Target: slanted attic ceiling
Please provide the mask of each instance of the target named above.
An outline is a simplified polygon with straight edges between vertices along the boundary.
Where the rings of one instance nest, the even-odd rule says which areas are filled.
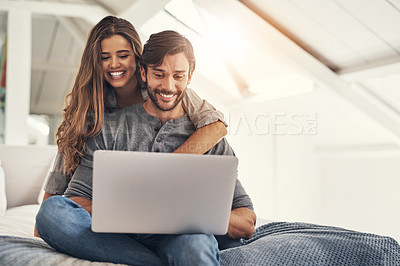
[[[60,116],[65,94],[71,89],[88,32],[97,19],[105,14],[112,14],[125,17],[133,23],[145,41],[151,33],[167,29],[175,29],[186,35],[194,42],[198,64],[192,85],[198,93],[225,111],[238,106],[275,106],[288,104],[301,110],[311,109],[320,115],[322,132],[332,132],[329,138],[324,138],[323,143],[344,143],[342,135],[355,135],[347,142],[382,143],[400,143],[400,33],[400,4],[398,0],[377,1],[373,0],[305,0],[301,1],[287,0],[276,1],[272,0],[195,0],[151,1],[145,0],[127,1],[85,0],[68,1],[42,1],[39,3],[67,3],[97,7],[96,11],[86,18],[33,13],[32,27],[32,52],[31,113]],[[298,96],[271,102],[258,103],[256,98],[247,97],[244,92],[255,83],[294,71],[316,81],[315,92],[309,95]],[[191,21],[186,21],[165,6],[171,2],[189,12],[188,5],[196,9]],[[204,45],[204,33],[192,26],[196,17],[209,32],[222,25],[227,29],[208,35],[216,37]],[[6,16],[3,11],[0,15],[3,22]],[[7,4],[14,1],[0,0]]]

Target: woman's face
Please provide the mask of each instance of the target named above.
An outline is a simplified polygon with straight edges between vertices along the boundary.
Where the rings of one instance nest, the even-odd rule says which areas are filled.
[[[114,35],[110,37],[105,39],[101,43],[101,56],[103,71],[106,80],[112,87],[117,88],[123,88],[136,89],[137,82],[135,74],[136,68],[135,55],[131,46],[127,40],[120,35]]]

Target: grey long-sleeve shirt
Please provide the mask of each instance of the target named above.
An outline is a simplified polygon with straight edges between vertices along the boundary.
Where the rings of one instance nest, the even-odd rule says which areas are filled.
[[[113,113],[106,114],[103,129],[100,134],[87,140],[86,145],[86,155],[82,158],[80,163],[73,175],[65,193],[66,197],[79,196],[92,200],[92,174],[93,152],[96,150],[113,150],[134,151],[157,152],[172,152],[177,148],[195,131],[195,127],[193,123],[186,114],[180,118],[169,120],[163,126],[159,119],[148,114],[144,109],[142,103],[122,109]],[[232,209],[242,207],[253,208],[250,198],[246,193],[239,180],[237,180],[233,200]],[[209,154],[234,156],[234,153],[225,138],[206,153]]]
[[[201,99],[192,89],[188,88],[182,102],[183,102],[183,106],[189,117],[195,125],[197,129],[217,121],[221,121],[225,123],[223,114],[206,101]],[[60,154],[57,154],[52,170],[49,175],[44,189],[47,193],[62,195],[67,188],[71,177],[68,175],[64,174],[62,170],[63,160]],[[118,111],[117,100],[114,91],[111,87],[106,87],[106,92],[105,113],[113,113]],[[144,99],[147,99],[147,91],[143,90],[142,93]]]

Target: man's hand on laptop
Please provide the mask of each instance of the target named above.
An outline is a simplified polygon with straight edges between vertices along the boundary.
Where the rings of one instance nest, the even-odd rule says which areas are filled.
[[[227,235],[234,239],[244,238],[245,239],[250,239],[253,234],[255,230],[255,225],[256,217],[255,213],[251,210],[244,207],[242,208],[233,209],[231,212],[229,224],[228,231]]]

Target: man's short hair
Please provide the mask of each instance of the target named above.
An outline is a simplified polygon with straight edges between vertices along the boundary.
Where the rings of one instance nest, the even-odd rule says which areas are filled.
[[[140,62],[143,67],[147,72],[147,66],[152,65],[157,67],[161,65],[166,54],[173,55],[183,52],[185,55],[189,62],[189,76],[194,72],[196,62],[195,61],[194,51],[191,43],[188,39],[177,32],[171,30],[167,30],[158,33],[152,34],[144,46],[142,57]]]

